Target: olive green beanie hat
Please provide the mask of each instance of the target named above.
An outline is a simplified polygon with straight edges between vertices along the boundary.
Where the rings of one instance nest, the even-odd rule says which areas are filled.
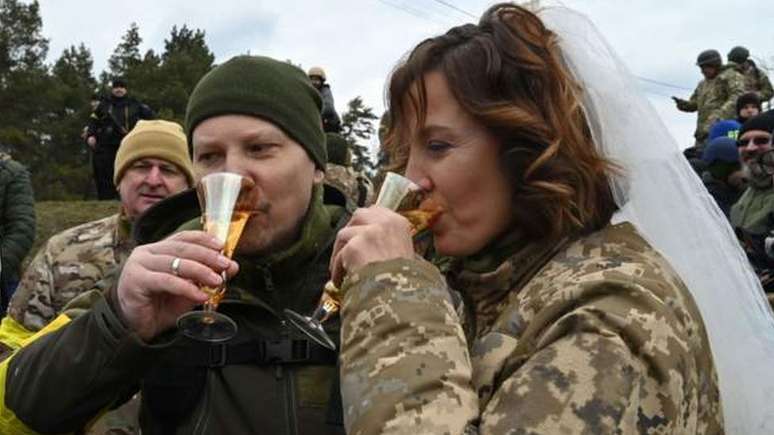
[[[189,99],[186,113],[185,126],[189,147],[193,146],[192,142],[193,132],[199,123],[210,117],[229,114],[243,114],[265,119],[280,128],[303,147],[318,168],[324,169],[327,159],[325,140],[320,113],[321,107],[321,97],[302,70],[286,62],[278,61],[268,57],[243,55],[232,58],[209,72],[198,82]]]

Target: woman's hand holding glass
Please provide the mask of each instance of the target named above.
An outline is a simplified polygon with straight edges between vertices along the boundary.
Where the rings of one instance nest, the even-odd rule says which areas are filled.
[[[330,267],[332,280],[336,286],[340,286],[346,274],[355,272],[360,268],[371,263],[390,260],[398,258],[414,258],[414,253],[412,237],[413,229],[408,219],[393,211],[383,207],[373,206],[357,210],[345,228],[338,233],[331,258]]]

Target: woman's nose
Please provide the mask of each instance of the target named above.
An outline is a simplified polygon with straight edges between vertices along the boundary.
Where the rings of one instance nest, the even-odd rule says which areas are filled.
[[[407,178],[415,183],[422,189],[428,191],[433,189],[433,183],[419,160],[410,156],[407,162],[405,173],[406,178]]]

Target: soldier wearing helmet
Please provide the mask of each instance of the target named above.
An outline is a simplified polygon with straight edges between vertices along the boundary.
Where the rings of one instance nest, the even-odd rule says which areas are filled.
[[[699,54],[696,64],[700,69],[704,78],[698,85],[688,101],[673,96],[677,109],[686,112],[698,112],[696,129],[694,134],[696,147],[701,149],[708,136],[710,127],[717,121],[736,117],[735,108],[737,98],[744,93],[744,77],[736,69],[734,65],[723,65],[720,53],[716,50],[705,50]]]
[[[313,85],[321,95],[322,99],[322,105],[321,114],[323,122],[323,128],[326,133],[339,133],[341,130],[341,122],[335,108],[334,101],[330,87],[328,83],[325,71],[320,66],[310,67],[307,74]]]
[[[774,95],[774,89],[770,81],[765,72],[760,70],[750,56],[749,50],[742,46],[736,46],[730,50],[727,56],[728,60],[728,64],[734,66],[744,77],[745,92],[753,92],[757,94],[761,101],[769,101]]]

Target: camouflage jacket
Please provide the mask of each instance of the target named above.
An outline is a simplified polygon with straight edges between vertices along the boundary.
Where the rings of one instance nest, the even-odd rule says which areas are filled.
[[[692,112],[698,110],[697,125],[694,135],[697,141],[701,143],[707,138],[710,127],[716,122],[723,119],[736,119],[736,99],[744,93],[745,85],[744,78],[733,65],[726,65],[715,78],[702,80],[692,94],[685,110]]]
[[[342,316],[342,394],[347,434],[499,434],[512,433],[571,434],[632,433],[665,434],[722,434],[723,422],[715,370],[703,322],[691,296],[670,266],[636,232],[629,223],[612,226],[553,251],[526,245],[489,272],[451,271],[448,283],[462,290],[467,307],[461,319],[440,274],[428,264],[408,259],[369,264],[346,280]]]
[[[751,67],[743,71],[739,71],[744,75],[745,88],[745,92],[757,92],[763,102],[770,100],[774,94],[774,89],[765,71],[760,70],[756,67]]]
[[[120,213],[105,218],[76,226],[51,237],[44,247],[39,251],[22,276],[20,284],[9,305],[9,315],[18,323],[31,331],[38,331],[57,316],[68,302],[84,291],[94,288],[96,283],[115,269],[129,254],[133,246],[130,236],[129,224]]]
[[[328,163],[326,166],[325,179],[325,184],[335,188],[345,194],[347,198],[354,204],[359,207],[367,206],[373,203],[374,190],[371,180],[363,174],[356,171],[351,167]]]

